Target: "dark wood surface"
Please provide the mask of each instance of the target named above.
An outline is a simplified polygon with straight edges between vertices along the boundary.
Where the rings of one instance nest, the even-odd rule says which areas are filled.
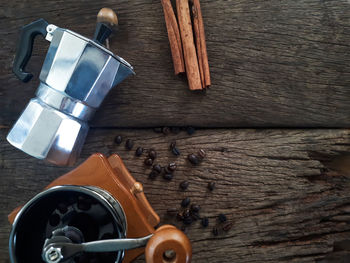
[[[190,125],[204,127],[349,127],[350,67],[350,5],[348,1],[291,0],[245,1],[201,1],[206,30],[209,60],[212,76],[212,86],[205,94],[190,92],[184,79],[174,76],[170,51],[160,0],[67,1],[13,0],[0,4],[0,47],[0,93],[2,110],[0,125],[12,125],[28,101],[32,97],[38,84],[37,79],[27,84],[20,83],[10,71],[20,27],[41,17],[58,26],[65,27],[87,36],[92,36],[95,25],[95,17],[100,7],[107,6],[117,10],[119,15],[120,29],[116,37],[111,40],[111,50],[129,61],[135,68],[137,75],[126,81],[112,91],[93,121],[95,127],[149,127],[163,125]],[[32,60],[28,68],[38,76],[48,44],[42,39],[37,41]]]
[[[117,153],[122,157],[133,176],[144,185],[145,192],[151,204],[160,216],[162,223],[173,223],[181,227],[173,218],[165,216],[166,209],[170,207],[179,208],[181,200],[187,196],[202,207],[201,215],[209,217],[211,223],[207,229],[202,229],[198,221],[188,228],[188,235],[193,245],[193,262],[312,262],[322,259],[333,251],[333,242],[350,238],[350,130],[344,130],[200,130],[190,137],[184,132],[177,135],[164,136],[147,129],[139,130],[93,129],[89,135],[80,160],[85,160],[91,153],[100,152],[106,154]],[[7,240],[10,226],[6,221],[6,215],[15,207],[31,198],[55,178],[71,169],[49,165],[28,156],[2,141],[0,150],[1,170],[0,201],[0,226],[0,262],[7,262]],[[119,134],[135,141],[135,147],[142,146],[146,149],[155,148],[158,153],[157,163],[164,165],[174,160],[179,166],[172,181],[167,183],[161,177],[153,181],[148,179],[149,168],[143,165],[144,156],[139,158],[134,156],[134,151],[126,151],[124,145],[117,146],[113,143],[114,137]],[[218,213],[224,213],[234,224],[232,230],[215,237],[210,231],[217,223]],[[194,167],[186,161],[186,155],[202,147],[207,153],[207,157],[201,165]],[[175,138],[182,155],[176,158],[168,151],[169,143]],[[183,180],[188,180],[191,184],[186,192],[178,191],[178,185]],[[216,189],[211,193],[205,188],[209,181],[216,181]],[[1,141],[6,134],[7,129],[1,129],[0,134]]]
[[[291,0],[243,1],[201,0],[206,31],[209,60],[211,68],[213,86],[204,93],[189,92],[185,79],[174,75],[169,45],[160,1],[152,0],[54,1],[26,0],[0,1],[0,255],[0,263],[9,263],[7,245],[10,228],[6,216],[15,207],[31,198],[50,182],[71,169],[56,167],[34,159],[15,149],[6,142],[6,134],[28,102],[34,96],[38,78],[24,85],[10,71],[20,27],[41,17],[52,23],[89,36],[93,34],[96,14],[100,8],[106,6],[118,11],[121,31],[111,40],[111,49],[134,65],[137,74],[112,90],[95,117],[80,162],[95,152],[120,154],[132,174],[144,184],[146,193],[152,205],[161,217],[162,223],[178,223],[164,214],[168,206],[178,207],[181,199],[187,196],[202,206],[202,215],[210,217],[210,228],[202,229],[197,222],[187,230],[193,245],[194,262],[327,262],[346,262],[350,255],[348,251],[337,251],[337,242],[350,239],[350,130],[346,129],[350,127],[350,1]],[[174,179],[169,183],[160,178],[154,181],[147,180],[148,169],[143,166],[143,158],[137,158],[130,152],[113,144],[113,137],[118,134],[135,140],[135,146],[155,147],[159,154],[158,163],[165,164],[174,160],[180,165]],[[202,127],[191,137],[183,133],[167,136],[155,133],[147,127],[188,125]],[[38,76],[48,45],[43,39],[37,39],[28,69]],[[234,224],[231,231],[214,237],[211,232],[219,213],[224,213]],[[207,160],[198,167],[192,167],[185,159],[185,155],[200,148],[208,152]],[[182,155],[177,159],[168,152],[168,145],[172,139],[177,139]],[[183,193],[178,191],[178,183],[185,179],[190,181],[190,189]],[[218,187],[212,194],[206,190],[207,181],[215,181]],[[254,127],[263,129],[226,129],[230,127],[247,128]],[[339,128],[343,129],[300,129],[305,128]],[[286,131],[283,127],[295,128]]]

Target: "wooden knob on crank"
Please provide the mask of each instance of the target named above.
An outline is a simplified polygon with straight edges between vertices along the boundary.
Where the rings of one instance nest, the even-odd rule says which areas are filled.
[[[184,233],[175,227],[170,225],[164,225],[157,229],[155,233],[152,237],[148,242],[145,251],[146,263],[187,263],[191,262],[192,254],[192,249],[190,241]]]
[[[97,22],[107,23],[111,25],[112,26],[118,25],[118,18],[116,14],[112,9],[108,8],[102,8],[97,15]]]

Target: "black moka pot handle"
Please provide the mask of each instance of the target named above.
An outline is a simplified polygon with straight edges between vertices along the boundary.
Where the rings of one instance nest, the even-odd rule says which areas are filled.
[[[25,72],[25,68],[32,54],[34,40],[37,35],[41,35],[45,37],[47,33],[46,29],[49,23],[43,19],[38,20],[33,22],[25,26],[21,29],[20,38],[17,47],[14,61],[13,65],[13,69],[12,69],[14,73],[20,80],[24,82],[28,82],[33,76],[30,72]]]

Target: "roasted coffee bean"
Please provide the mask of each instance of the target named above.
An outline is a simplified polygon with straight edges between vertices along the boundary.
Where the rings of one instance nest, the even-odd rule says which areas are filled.
[[[186,217],[183,219],[183,223],[186,225],[188,225],[192,224],[193,220],[191,217]]]
[[[192,204],[191,207],[191,212],[198,213],[200,210],[200,206],[195,204]]]
[[[152,160],[156,159],[157,155],[157,153],[154,149],[150,149],[152,150],[149,150],[148,156],[150,156],[148,157],[152,159]]]
[[[58,207],[58,209],[61,214],[65,214],[68,210],[67,205],[63,203],[59,203],[57,209]]]
[[[173,179],[173,174],[169,173],[165,173],[163,176],[164,179],[169,181]]]
[[[172,152],[175,156],[179,156],[181,154],[177,147],[173,147],[175,148],[172,148],[171,152],[172,150]]]
[[[138,147],[135,152],[135,154],[137,157],[141,156],[144,150],[142,147]]]
[[[203,227],[207,227],[209,224],[209,219],[206,217],[204,217],[203,219],[202,217],[201,224]]]
[[[152,166],[153,162],[153,159],[149,158],[146,158],[144,162],[144,164],[148,166]]]
[[[202,149],[201,148],[198,152],[198,156],[202,159],[204,159],[206,155],[206,152]]]
[[[229,222],[225,223],[222,227],[222,229],[226,232],[228,232],[233,227],[233,223],[232,222]]]
[[[200,216],[198,212],[191,212],[192,219],[195,221],[201,218],[200,217]]]
[[[181,190],[186,190],[188,188],[189,184],[189,182],[187,181],[182,181],[179,186]]]
[[[157,172],[157,173],[161,173],[162,172],[162,168],[160,164],[156,164],[153,166],[153,170]]]
[[[114,142],[118,145],[120,145],[122,142],[122,136],[119,135],[115,137]]]
[[[215,188],[215,182],[209,182],[207,186],[210,191],[213,191]]]
[[[55,226],[57,226],[59,224],[60,220],[60,216],[57,214],[56,213],[52,214],[49,218],[49,224],[54,227]]]
[[[173,141],[171,142],[169,148],[170,146],[170,150],[172,150],[175,146],[176,148],[176,141]]]
[[[171,127],[171,132],[174,134],[178,134],[180,132],[180,128],[178,127]]]
[[[218,235],[218,231],[217,227],[214,227],[212,230],[214,236],[217,236]]]
[[[223,223],[227,221],[227,217],[223,214],[219,214],[218,219],[219,217],[219,221]]]
[[[171,173],[175,171],[177,167],[176,163],[171,163],[165,168],[167,168],[166,171],[169,171],[167,172]]]
[[[152,130],[156,133],[162,133],[162,128],[161,127],[157,127]]]
[[[185,209],[182,214],[184,218],[190,217],[191,215],[190,209]]]
[[[190,203],[190,199],[191,198],[187,197],[186,198],[182,200],[181,205],[183,207],[187,207]]]
[[[172,130],[168,127],[164,127],[163,126],[162,131],[164,135],[169,135],[171,131]]]
[[[151,179],[155,179],[158,175],[158,173],[156,171],[152,170],[149,175],[150,180]]]
[[[176,208],[168,208],[167,210],[167,214],[171,216],[175,216],[177,213],[178,212]]]
[[[194,154],[189,154],[188,156],[188,160],[189,160],[191,164],[196,165],[198,165],[200,162],[200,160],[198,156]]]
[[[189,135],[193,135],[195,132],[195,128],[191,127],[187,127],[187,132]]]
[[[178,221],[182,221],[184,218],[181,212],[178,212],[176,216],[176,217]]]
[[[125,145],[126,149],[131,150],[133,148],[134,144],[134,143],[131,139],[127,139],[126,144]]]

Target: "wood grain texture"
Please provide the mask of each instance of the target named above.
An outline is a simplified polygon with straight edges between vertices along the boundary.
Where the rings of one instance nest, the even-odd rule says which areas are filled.
[[[68,28],[87,36],[92,36],[97,12],[102,7],[107,6],[117,11],[120,22],[119,33],[109,42],[113,51],[127,60],[134,66],[137,75],[126,81],[112,91],[92,122],[95,127],[148,127],[164,125],[189,125],[205,127],[349,127],[350,123],[350,48],[349,44],[350,28],[350,3],[346,0],[333,1],[325,0],[285,0],[248,1],[202,0],[201,5],[206,30],[208,54],[213,86],[205,93],[194,93],[188,90],[187,81],[173,75],[173,66],[161,4],[159,0],[138,0],[66,1],[14,0],[0,3],[0,35],[0,102],[1,108],[0,125],[12,125],[33,95],[38,84],[37,79],[27,84],[20,83],[10,71],[20,27],[41,17],[59,26]],[[48,44],[38,39],[29,69],[38,75]]]
[[[92,129],[88,137],[80,162],[96,151],[108,154],[116,152],[120,155],[135,178],[144,184],[144,190],[151,204],[160,216],[162,223],[173,223],[181,227],[176,221],[164,214],[168,207],[179,207],[181,200],[187,196],[202,207],[201,215],[210,217],[209,229],[202,229],[198,221],[190,227],[188,233],[193,245],[193,262],[312,262],[323,259],[332,252],[334,241],[350,239],[350,130],[222,130],[199,130],[191,137],[184,132],[174,135],[165,136],[146,129],[140,130]],[[59,168],[34,159],[15,149],[3,140],[8,130],[0,128],[0,173],[1,177],[0,192],[0,262],[8,262],[7,243],[10,227],[6,220],[6,215],[16,206],[27,201],[54,179],[70,170],[70,168]],[[123,145],[117,146],[112,142],[116,134],[133,139],[136,147],[141,146],[146,149],[155,148],[158,153],[157,163],[164,165],[174,160],[179,165],[172,182],[165,182],[161,177],[153,181],[148,179],[149,168],[145,167],[143,163],[145,156],[139,158],[134,156],[134,151],[127,151]],[[215,237],[210,233],[219,213],[224,213],[234,224],[232,230]],[[201,148],[207,152],[207,159],[200,165],[194,168],[186,159],[186,155]],[[169,151],[169,143],[175,139],[182,155],[176,159]],[[186,178],[191,183],[187,192],[178,191],[178,184]],[[216,181],[217,188],[211,193],[206,190],[206,186],[209,181]]]

